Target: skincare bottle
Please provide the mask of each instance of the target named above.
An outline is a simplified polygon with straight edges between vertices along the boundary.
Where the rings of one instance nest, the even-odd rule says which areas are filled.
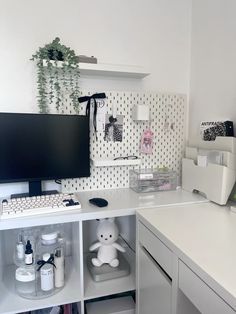
[[[29,240],[27,240],[26,248],[25,253],[25,263],[26,265],[30,265],[33,264],[33,253],[32,246]]]
[[[56,265],[55,272],[55,286],[56,288],[60,288],[64,286],[64,266],[65,268],[64,261],[64,257],[63,248],[57,248],[55,252],[54,261],[55,267]]]
[[[23,261],[25,256],[24,247],[22,234],[19,234],[18,236],[18,240],[16,246],[16,261],[19,262]]]
[[[53,265],[48,263],[46,263],[41,267],[40,271],[41,289],[41,290],[46,292],[51,291],[54,287],[54,274]],[[50,258],[50,254],[49,253],[45,253],[43,256],[43,261],[47,262]]]

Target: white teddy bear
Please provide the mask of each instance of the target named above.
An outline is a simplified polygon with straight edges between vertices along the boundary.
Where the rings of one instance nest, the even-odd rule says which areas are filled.
[[[119,265],[119,261],[117,257],[117,250],[123,252],[125,252],[125,250],[120,244],[116,243],[119,234],[118,229],[115,223],[114,222],[114,218],[110,218],[108,219],[104,219],[100,220],[97,230],[97,237],[99,241],[99,242],[94,243],[89,249],[90,251],[94,251],[98,249],[97,258],[92,258],[92,264],[95,266],[99,267],[104,264],[108,264],[113,267],[117,267]]]

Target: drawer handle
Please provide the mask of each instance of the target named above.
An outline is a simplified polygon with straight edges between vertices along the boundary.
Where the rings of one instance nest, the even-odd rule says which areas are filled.
[[[172,281],[172,279],[162,267],[150,253],[144,246],[141,246],[141,247],[149,258],[153,261],[160,270],[170,281],[171,283]]]

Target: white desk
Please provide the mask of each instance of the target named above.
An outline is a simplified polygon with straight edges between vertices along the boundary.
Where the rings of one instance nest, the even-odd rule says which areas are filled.
[[[165,206],[177,204],[191,204],[200,202],[205,202],[208,200],[197,194],[187,192],[180,189],[175,191],[167,191],[152,193],[137,193],[130,189],[125,188],[123,189],[115,189],[92,191],[88,191],[76,193],[81,203],[82,210],[78,210],[65,212],[47,214],[21,218],[17,218],[9,220],[0,220],[0,230],[10,229],[33,226],[46,225],[49,223],[64,223],[69,222],[103,218],[125,216],[130,215],[134,215],[137,209],[155,208],[161,206]],[[108,203],[109,203],[107,207],[100,208],[90,204],[89,199],[95,197],[99,197],[107,199]]]
[[[230,309],[220,310],[220,305],[218,305],[218,312],[214,312],[210,306],[211,300],[211,296],[204,289],[209,287],[232,308],[236,311],[236,214],[231,212],[229,208],[216,205],[212,203],[205,203],[162,208],[142,210],[138,210],[138,219],[162,241],[173,253],[179,260],[178,266],[179,272],[176,279],[179,287],[183,289],[187,287],[186,293],[198,307],[201,312],[206,313],[219,314],[231,313]],[[194,287],[188,286],[192,279],[195,286],[199,285],[199,290],[194,290]],[[201,282],[195,282],[194,275],[203,281],[204,287]],[[218,302],[213,295],[214,304]],[[201,296],[204,290],[206,295]],[[190,282],[186,283],[189,278]]]

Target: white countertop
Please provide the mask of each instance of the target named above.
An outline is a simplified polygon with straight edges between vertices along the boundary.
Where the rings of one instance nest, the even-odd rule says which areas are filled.
[[[127,188],[123,189],[113,189],[107,190],[87,191],[76,193],[82,207],[82,210],[78,210],[49,214],[18,218],[7,220],[0,220],[0,230],[26,227],[30,226],[45,225],[52,223],[63,223],[77,221],[120,216],[134,215],[137,209],[153,208],[154,207],[165,206],[173,204],[190,204],[200,202],[207,202],[207,200],[198,194],[187,192],[180,189],[173,191],[164,191],[152,193],[137,193],[130,189]],[[89,199],[95,197],[99,197],[104,198],[109,202],[107,207],[100,208],[90,204]]]
[[[158,212],[154,209],[138,210],[138,218],[183,261],[219,295],[236,310],[236,214],[231,212],[227,206],[220,206],[213,203],[203,203],[201,204],[183,205],[172,207],[158,208]]]

